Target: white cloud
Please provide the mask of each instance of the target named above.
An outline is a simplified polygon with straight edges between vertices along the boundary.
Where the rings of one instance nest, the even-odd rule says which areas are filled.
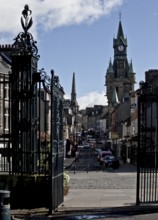
[[[85,95],[78,98],[77,99],[77,100],[80,110],[85,109],[87,108],[85,107],[94,107],[94,105],[107,105],[107,96],[106,98],[105,93],[104,91],[100,92],[95,91],[91,92],[87,94],[85,94]],[[71,99],[69,94],[65,94],[64,98],[67,99]]]
[[[33,21],[34,23],[30,32],[35,36],[37,35],[37,29],[44,30],[50,30],[54,28],[69,25],[74,25],[82,23],[89,23],[93,22],[98,19],[102,16],[108,15],[111,11],[117,7],[121,6],[125,0],[66,0],[27,0],[27,3],[26,0],[14,0],[14,3],[11,3],[10,0],[0,0],[0,6],[1,4],[0,13],[0,38],[4,38],[4,33],[10,34],[10,39],[15,36],[22,30],[20,22],[21,14],[25,4],[27,4],[28,4],[32,12]]]
[[[55,1],[57,0],[46,0],[42,2],[41,7],[45,9],[45,11],[41,10],[41,20],[38,21],[46,28],[49,29],[66,25],[79,24],[85,22],[92,22],[99,18],[100,17],[109,14],[112,10],[114,8],[122,4],[124,2],[121,0],[71,0],[67,0],[65,1],[61,0]]]
[[[103,90],[101,93],[94,91],[92,92],[91,92],[77,99],[80,109],[81,111],[81,109],[85,109],[87,107],[94,107],[94,105],[107,105],[107,99],[105,95],[105,93]]]

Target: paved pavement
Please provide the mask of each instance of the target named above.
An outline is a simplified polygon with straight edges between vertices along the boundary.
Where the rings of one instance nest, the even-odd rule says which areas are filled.
[[[70,189],[68,194],[64,197],[64,201],[63,206],[59,207],[58,212],[53,213],[53,215],[49,216],[44,211],[38,214],[34,215],[30,215],[25,218],[27,220],[36,219],[66,219],[96,219],[108,219],[112,220],[114,219],[121,220],[119,219],[127,220],[125,219],[146,220],[158,220],[158,207],[148,206],[136,206],[136,167],[132,165],[127,164],[122,166],[117,170],[110,170],[106,171],[100,170],[87,172],[87,169],[83,172],[74,170],[67,171],[70,177],[70,181],[69,183]],[[70,158],[65,160],[65,167],[72,167],[73,165],[74,158]]]
[[[72,171],[68,171],[70,178],[69,187],[70,187],[68,195],[65,196],[64,203],[64,209],[68,209],[80,207],[95,207],[114,207],[132,205],[136,204],[136,167],[127,165],[122,165],[118,170],[101,171],[103,170],[96,171],[92,171],[88,172],[85,169],[85,172],[75,171],[75,173]]]

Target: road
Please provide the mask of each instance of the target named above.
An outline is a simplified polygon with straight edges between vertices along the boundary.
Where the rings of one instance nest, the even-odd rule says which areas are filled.
[[[70,191],[65,198],[65,207],[82,207],[84,203],[84,207],[107,207],[125,205],[134,204],[136,201],[136,167],[132,165],[121,165],[119,169],[111,170],[103,170],[99,163],[95,154],[90,148],[86,150],[81,150],[80,154],[79,159],[76,163],[72,164],[71,168],[67,171],[70,177],[69,188],[70,186]],[[87,193],[87,198],[83,196]],[[76,199],[77,195],[79,199]],[[96,195],[98,198],[98,203],[97,200]]]
[[[102,169],[102,168],[97,161],[96,155],[95,155],[94,151],[90,148],[91,149],[87,148],[89,149],[80,149],[79,158],[79,160],[76,160],[76,162],[72,164],[72,166],[67,170],[72,171],[78,172],[84,171],[82,172],[87,171],[85,172],[93,171],[97,171]]]

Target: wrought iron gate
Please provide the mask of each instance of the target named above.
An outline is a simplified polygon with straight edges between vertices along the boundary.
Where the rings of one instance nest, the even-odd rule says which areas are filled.
[[[22,15],[21,22],[24,32],[19,33],[15,40],[14,44],[9,47],[3,47],[2,50],[8,50],[11,56],[12,66],[11,72],[1,77],[0,86],[0,106],[1,110],[0,125],[0,172],[8,172],[8,174],[14,176],[33,177],[35,182],[39,175],[44,181],[43,188],[41,188],[35,183],[32,186],[32,192],[28,185],[25,189],[22,189],[23,197],[19,199],[24,200],[31,201],[31,198],[36,197],[32,202],[32,206],[36,207],[36,203],[44,197],[46,202],[40,203],[49,208],[50,213],[57,208],[63,201],[63,160],[64,156],[63,143],[63,98],[64,92],[59,82],[59,77],[55,75],[53,70],[51,71],[50,76],[42,69],[38,71],[37,68],[38,58],[39,60],[38,50],[32,36],[28,31],[32,24],[31,11],[27,5],[25,5]],[[11,185],[7,186],[14,191],[12,193],[16,198],[16,203],[18,203],[18,196],[19,191],[18,186],[20,188],[27,184],[24,178],[22,185],[17,186],[17,190]],[[40,188],[38,192],[36,188]],[[28,194],[28,198],[24,197]]]
[[[137,172],[137,195],[136,202],[137,204],[144,203],[158,203],[158,94],[152,90],[152,87],[148,83],[144,83],[140,92],[138,99],[138,149]]]

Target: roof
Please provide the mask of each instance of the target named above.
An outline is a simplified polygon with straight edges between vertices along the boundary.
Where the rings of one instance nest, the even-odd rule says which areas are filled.
[[[0,53],[0,73],[3,74],[8,74],[11,70],[11,65],[4,61],[3,57],[2,57]]]
[[[124,35],[121,21],[120,19],[119,23],[117,37],[117,39],[121,38],[124,39]]]

